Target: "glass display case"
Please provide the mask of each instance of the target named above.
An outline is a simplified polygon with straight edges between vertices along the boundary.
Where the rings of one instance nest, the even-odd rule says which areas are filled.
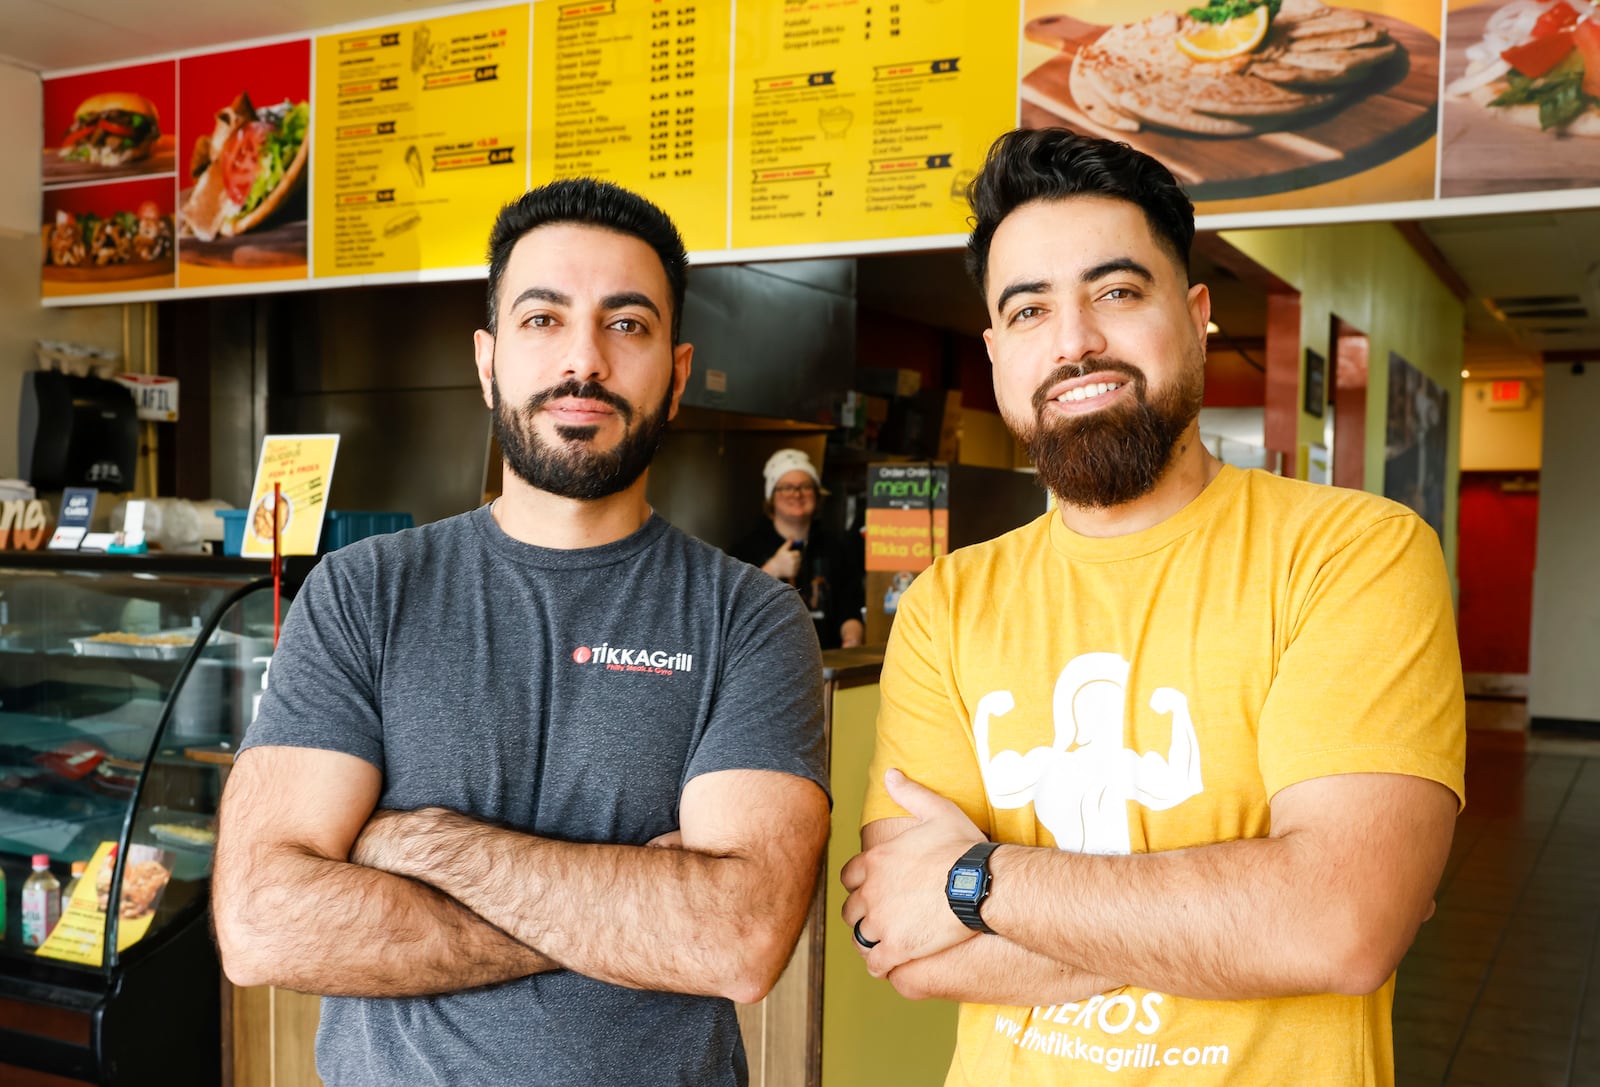
[[[100,1083],[215,1083],[221,1079],[220,975],[206,917],[217,806],[233,750],[253,716],[273,648],[274,596],[268,563],[195,557],[133,558],[0,553],[0,866],[5,878],[3,941],[0,945],[0,1082],[62,1082],[57,1077]],[[39,857],[64,890],[76,860],[86,868],[47,936],[38,909],[24,910],[24,887]]]

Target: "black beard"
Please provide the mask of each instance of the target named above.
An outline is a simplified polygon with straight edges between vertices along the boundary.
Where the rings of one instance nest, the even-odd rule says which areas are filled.
[[[593,501],[613,495],[631,486],[650,465],[666,430],[672,394],[671,383],[656,413],[644,416],[633,426],[635,410],[630,403],[596,383],[571,380],[535,394],[516,410],[503,401],[496,378],[491,381],[494,428],[506,467],[531,486],[564,498]],[[550,400],[567,397],[597,400],[617,410],[628,429],[613,450],[594,452],[587,447],[598,432],[599,426],[556,426],[561,445],[551,445],[537,432],[534,421],[540,408]]]
[[[1148,396],[1147,378],[1136,366],[1115,359],[1100,359],[1058,367],[1036,390],[1032,404],[1034,412],[1032,426],[1018,433],[1043,483],[1064,504],[1093,509],[1112,508],[1138,499],[1152,492],[1172,461],[1178,441],[1199,412],[1203,395],[1203,360],[1187,369],[1175,383]],[[1046,415],[1047,391],[1060,382],[1106,371],[1128,377],[1131,395],[1122,403],[1079,416]]]

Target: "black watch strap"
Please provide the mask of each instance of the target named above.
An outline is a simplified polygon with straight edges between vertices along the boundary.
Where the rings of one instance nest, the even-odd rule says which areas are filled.
[[[991,891],[992,877],[988,865],[989,858],[1000,843],[980,842],[964,853],[951,868],[947,880],[947,901],[953,913],[969,928],[982,933],[996,934],[981,918],[981,906]]]

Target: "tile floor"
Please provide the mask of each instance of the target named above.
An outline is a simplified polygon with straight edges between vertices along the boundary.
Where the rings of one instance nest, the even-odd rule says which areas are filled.
[[[1438,907],[1399,969],[1394,1015],[1398,1087],[1600,1087],[1600,741],[1525,737],[1520,730],[1473,729],[1469,734],[1467,801],[1437,899]]]

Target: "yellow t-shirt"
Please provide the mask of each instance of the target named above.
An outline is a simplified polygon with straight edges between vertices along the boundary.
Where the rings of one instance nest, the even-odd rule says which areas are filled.
[[[892,766],[955,801],[993,841],[1107,854],[1172,850],[1269,834],[1271,796],[1302,779],[1352,772],[1402,773],[1439,781],[1464,799],[1464,701],[1447,573],[1435,534],[1406,508],[1373,495],[1226,467],[1192,503],[1158,526],[1119,538],[1088,538],[1072,533],[1053,512],[994,541],[957,551],[922,574],[901,599],[884,666],[875,751],[863,822],[906,814],[883,791],[883,773]],[[1127,987],[1071,1005],[1028,1008],[963,1005],[948,1085],[1237,1084],[1387,1085],[1393,1083],[1392,979],[1365,998],[1330,995],[1247,1001],[1204,1001]]]

